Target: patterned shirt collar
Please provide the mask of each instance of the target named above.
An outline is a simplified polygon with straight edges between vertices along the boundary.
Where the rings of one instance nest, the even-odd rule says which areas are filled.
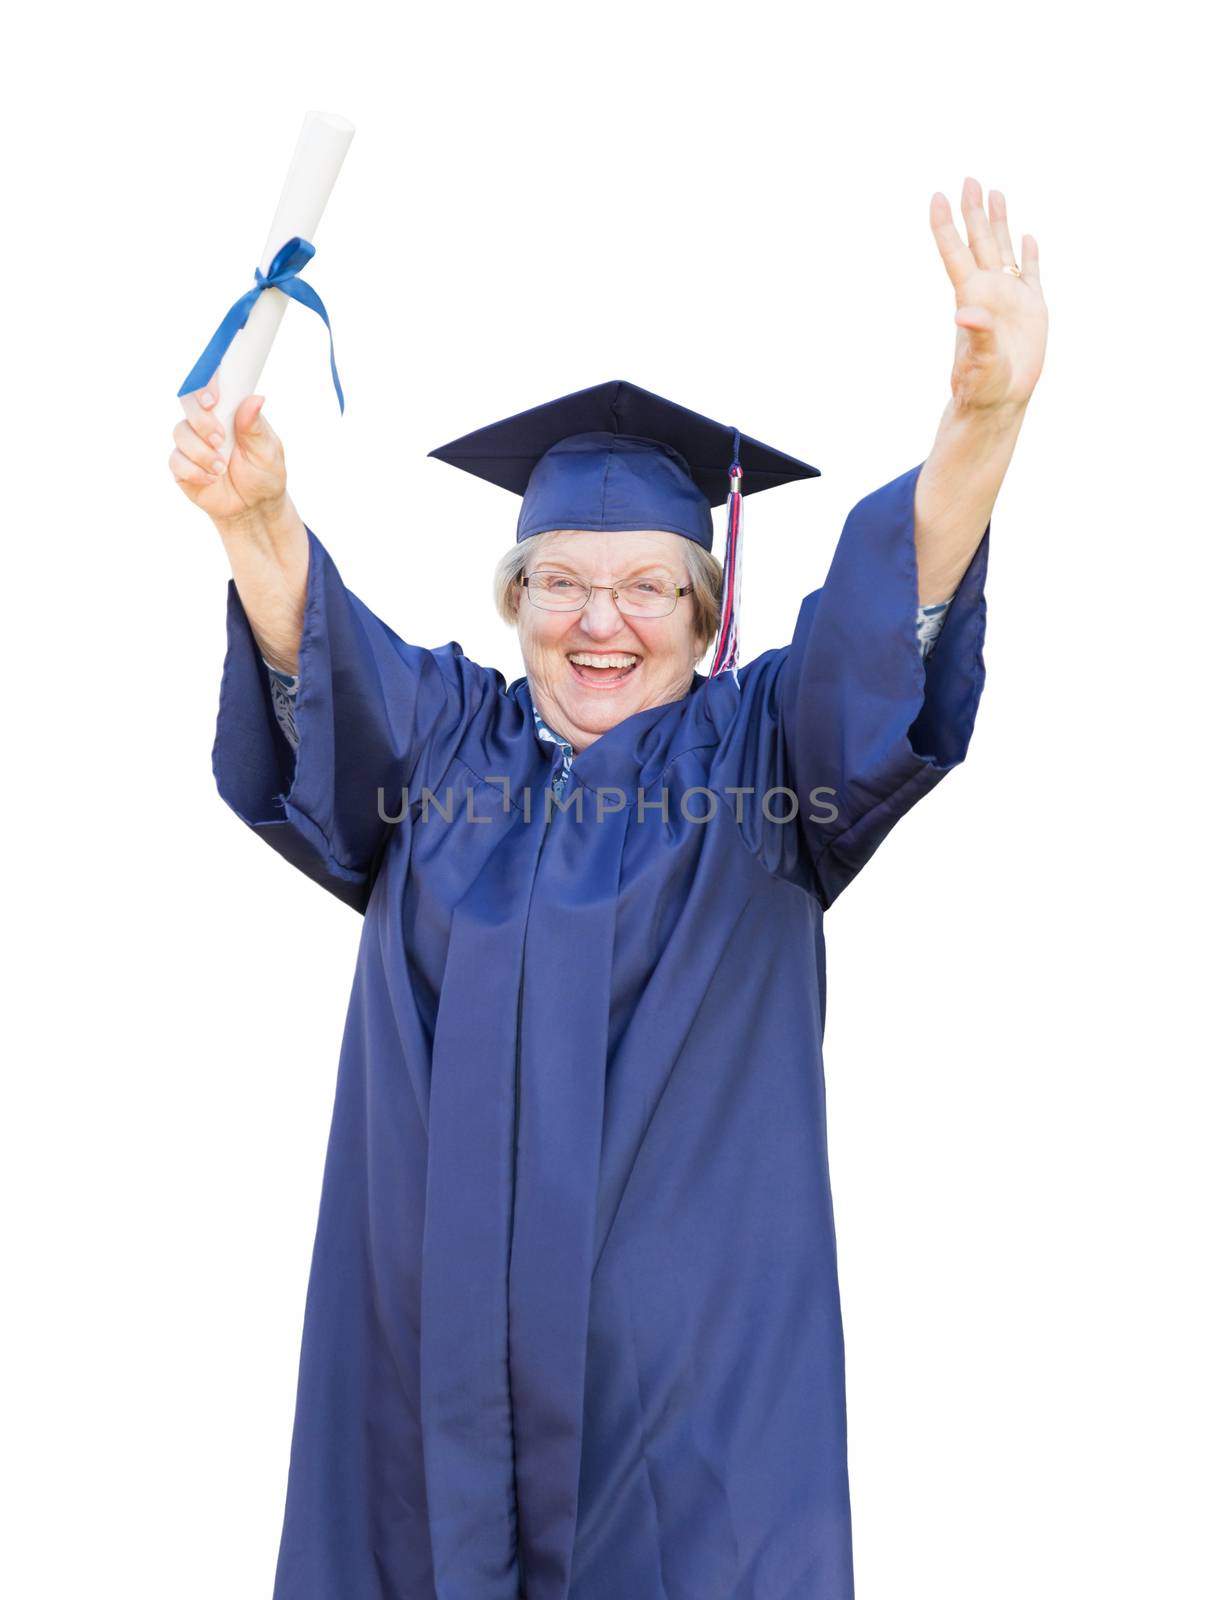
[[[552,786],[556,794],[561,793],[568,779],[574,756],[573,746],[548,726],[541,717],[534,701],[532,706],[534,723],[538,739],[558,746],[558,762]]]

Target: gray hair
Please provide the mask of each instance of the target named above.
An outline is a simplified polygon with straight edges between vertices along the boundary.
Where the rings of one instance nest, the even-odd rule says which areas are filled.
[[[720,617],[723,574],[723,566],[712,553],[694,541],[682,536],[683,540],[683,556],[692,593],[689,598],[694,608],[694,634],[699,646],[698,659],[708,650],[716,634]],[[507,551],[497,564],[494,577],[494,597],[497,610],[507,624],[515,626],[521,590],[520,580],[531,562],[535,564],[547,534],[541,533],[520,541]]]

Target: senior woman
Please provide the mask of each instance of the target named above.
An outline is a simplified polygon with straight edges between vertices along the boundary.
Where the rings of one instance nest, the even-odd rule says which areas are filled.
[[[1016,268],[1002,197],[966,181],[967,246],[938,194],[930,220],[958,300],[953,391],[928,459],[857,503],[845,522],[824,586],[803,600],[792,640],[735,671],[696,672],[728,596],[708,549],[732,432],[623,382],[578,392],[434,452],[523,494],[516,550],[500,567],[499,602],[517,626],[527,675],[510,685],[451,644],[430,650],[402,641],[353,594],[286,494],[283,453],[254,396],[238,407],[229,471],[211,473],[212,396],[188,397],[171,470],[218,526],[233,569],[214,767],[221,795],[289,861],[365,916],[341,1059],[306,1312],[276,1600],[836,1600],[852,1595],[843,1356],[825,1132],[823,914],[903,814],[965,756],[981,689],[989,517],[1042,363],[1047,321],[1031,237]],[[742,438],[747,492],[816,470]]]

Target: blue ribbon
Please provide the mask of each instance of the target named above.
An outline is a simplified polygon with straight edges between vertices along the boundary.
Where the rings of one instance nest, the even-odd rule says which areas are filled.
[[[179,390],[178,397],[194,391],[206,383],[217,369],[236,333],[245,326],[253,306],[264,289],[274,287],[320,315],[329,331],[331,372],[342,414],[344,409],[344,399],[334,360],[334,342],[328,317],[320,297],[310,285],[296,277],[316,252],[312,243],[295,235],[279,248],[273,258],[267,276],[255,269],[256,285],[233,304]]]

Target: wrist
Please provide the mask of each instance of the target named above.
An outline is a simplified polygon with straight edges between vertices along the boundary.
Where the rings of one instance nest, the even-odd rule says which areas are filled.
[[[278,672],[296,678],[299,670],[299,656],[296,650],[292,652],[276,647],[269,641],[261,641],[259,635],[254,635],[266,665]]]
[[[941,423],[973,435],[981,432],[988,438],[1000,437],[1004,434],[1019,430],[1027,405],[1027,401],[998,402],[983,406],[973,405],[954,396],[947,402]]]
[[[264,502],[236,515],[212,519],[224,544],[253,544],[268,548],[278,554],[298,544],[300,537],[305,540],[305,527],[287,492],[278,501]]]
[[[927,476],[949,478],[955,483],[968,481],[971,476],[1002,473],[1015,448],[1025,408],[1019,405],[973,408],[950,400],[944,409],[928,460]]]

